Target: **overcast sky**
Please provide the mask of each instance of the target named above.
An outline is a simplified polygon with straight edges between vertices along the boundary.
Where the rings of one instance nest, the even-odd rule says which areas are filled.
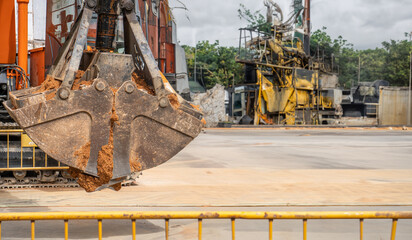
[[[405,39],[404,32],[412,32],[412,0],[312,0],[312,31],[322,28],[324,26],[328,28],[327,32],[335,39],[340,35],[352,43],[356,49],[363,49],[381,47],[381,42],[393,39],[397,40]],[[173,11],[177,22],[178,40],[183,44],[194,46],[197,41],[208,40],[210,41],[219,40],[222,45],[229,46],[238,46],[239,28],[246,26],[246,22],[239,19],[237,12],[240,2],[253,11],[261,10],[264,15],[266,14],[263,0],[180,0],[186,5],[189,11],[174,8]],[[292,0],[274,0],[282,7],[284,14],[289,14]],[[180,6],[177,0],[169,0],[172,7]]]

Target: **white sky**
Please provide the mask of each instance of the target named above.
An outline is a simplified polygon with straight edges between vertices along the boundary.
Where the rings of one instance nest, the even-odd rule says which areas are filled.
[[[328,27],[327,31],[334,39],[341,35],[350,42],[354,44],[356,49],[363,49],[380,47],[382,41],[405,39],[404,32],[412,32],[412,0],[312,0],[312,31],[323,27]],[[206,40],[212,41],[219,40],[222,45],[231,46],[238,46],[239,28],[247,26],[245,21],[239,19],[237,11],[241,3],[253,11],[261,10],[264,15],[266,14],[263,0],[179,0],[186,5],[189,11],[175,8],[174,13],[177,24],[178,39],[183,44],[194,46],[197,41]],[[34,10],[35,14],[33,23],[33,17],[29,15],[29,37],[37,39],[44,39],[45,33],[45,14],[46,0],[30,0],[29,11]],[[290,5],[293,0],[275,0],[282,8],[286,18],[291,10]],[[181,6],[177,0],[169,0],[172,7]]]
[[[334,38],[336,38],[341,35],[350,42],[354,44],[356,49],[363,49],[381,47],[381,42],[393,39],[397,40],[405,39],[404,32],[412,32],[412,0],[312,0],[312,9],[311,18],[313,31],[324,26],[328,28],[327,32]],[[206,40],[212,41],[219,40],[222,45],[231,46],[238,46],[239,28],[246,26],[247,22],[239,20],[237,12],[240,2],[253,11],[261,10],[264,15],[266,14],[263,0],[180,0],[186,5],[189,10],[188,12],[180,9],[174,9],[174,13],[178,27],[177,28],[179,41],[183,44],[194,46],[197,41]],[[290,6],[293,0],[274,0],[281,5],[286,18],[291,10]],[[170,0],[171,6],[180,6],[177,0]],[[190,21],[186,18],[189,17]]]

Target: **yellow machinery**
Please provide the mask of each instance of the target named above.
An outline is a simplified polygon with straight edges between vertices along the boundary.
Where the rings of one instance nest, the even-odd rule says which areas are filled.
[[[240,47],[238,61],[245,65],[246,75],[245,83],[256,84],[255,94],[248,97],[248,101],[254,101],[254,110],[247,113],[250,117],[254,117],[254,124],[280,124],[291,125],[322,124],[325,118],[336,118],[336,109],[339,105],[339,97],[335,93],[337,85],[337,77],[326,72],[323,64],[312,59],[305,45],[304,39],[292,27],[300,16],[301,11],[296,11],[289,21],[285,23],[273,23],[270,32],[264,31],[259,26],[241,29]]]

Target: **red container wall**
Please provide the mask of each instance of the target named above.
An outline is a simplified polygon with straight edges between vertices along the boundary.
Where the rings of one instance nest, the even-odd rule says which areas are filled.
[[[47,0],[47,6],[46,29],[46,40],[45,65],[47,70],[50,67],[56,58],[59,50],[65,41],[69,34],[72,26],[78,14],[78,9],[76,6],[76,0]]]
[[[159,12],[156,16],[153,11],[152,0],[142,1],[144,0],[138,0],[143,30],[146,37],[146,21],[148,24],[148,34],[147,40],[152,51],[154,58],[161,61],[159,68],[166,73],[175,73],[175,52],[174,45],[172,42],[172,35],[173,31],[171,21],[171,17],[169,13],[168,2],[167,0],[161,0],[160,8]],[[78,13],[77,9],[75,5],[75,0],[48,0],[47,12],[46,45],[45,61],[46,69],[51,66],[57,55],[59,50],[69,33],[70,29],[76,18]],[[94,37],[96,32],[96,24],[92,22],[89,32],[89,37]],[[89,41],[89,45],[93,46],[94,44]],[[146,11],[145,13],[145,3],[146,1]],[[160,23],[160,32],[159,29],[159,21]],[[157,16],[160,16],[160,22],[158,17]]]
[[[15,14],[15,5],[14,0],[0,0],[0,64],[12,64],[16,62],[16,51]]]
[[[42,84],[45,78],[45,48],[43,47],[44,48],[39,48],[30,50],[30,85],[33,87],[38,86]]]

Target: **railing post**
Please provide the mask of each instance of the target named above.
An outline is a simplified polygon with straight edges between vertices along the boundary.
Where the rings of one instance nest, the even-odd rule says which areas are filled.
[[[269,240],[273,240],[273,219],[269,219]]]
[[[23,153],[22,138],[22,133],[20,133],[20,144],[21,142],[20,147],[20,167],[23,168]]]
[[[98,239],[101,240],[102,240],[102,219],[98,219]]]
[[[169,238],[169,219],[165,219],[165,239],[168,240]]]
[[[202,240],[202,219],[198,219],[198,240]]]
[[[65,236],[65,240],[68,240],[68,220],[66,220],[68,219],[64,220]]]
[[[235,240],[235,218],[232,218],[231,221],[232,236],[232,240]]]
[[[303,219],[303,240],[307,240],[307,219]]]
[[[11,134],[7,133],[7,167],[8,169],[10,164],[9,157],[10,159],[9,152],[9,135]]]
[[[360,240],[363,240],[363,235],[364,223],[364,219],[360,219]]]
[[[132,219],[132,240],[136,240],[136,220],[134,219]]]
[[[33,220],[31,220],[31,239],[34,240],[35,238],[35,221]]]
[[[396,232],[398,219],[393,219],[392,227],[391,236],[391,240],[395,240],[396,236]]]

